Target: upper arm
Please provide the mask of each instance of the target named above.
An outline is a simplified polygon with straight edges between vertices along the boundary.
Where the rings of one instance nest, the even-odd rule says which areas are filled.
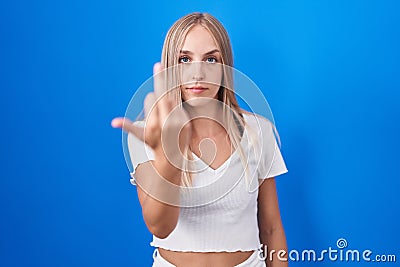
[[[145,185],[139,182],[138,184],[136,181],[136,179],[132,173],[131,177],[132,176],[131,182],[135,185],[136,185],[138,198],[140,203],[143,209],[144,203],[145,205],[146,200],[149,196],[148,194],[143,187],[145,187]],[[147,166],[145,165],[150,165],[152,164],[151,161],[146,161],[146,162],[139,164],[135,169],[135,176],[142,175]]]
[[[130,169],[131,180],[130,180],[133,185],[136,185],[136,181],[134,176],[138,169],[144,168],[146,166],[140,166],[143,165],[151,164],[151,161],[155,159],[155,156],[153,150],[141,140],[140,140],[135,136],[132,134],[128,134],[127,139],[127,146],[129,154],[129,161],[131,162],[132,166]],[[141,122],[137,122],[135,123],[139,123]]]
[[[259,187],[258,202],[258,220],[260,231],[260,233],[269,233],[274,230],[282,226],[278,201],[275,179],[274,177],[267,179],[263,180]]]

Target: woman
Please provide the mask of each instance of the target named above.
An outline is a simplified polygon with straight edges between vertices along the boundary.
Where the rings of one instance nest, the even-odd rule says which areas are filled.
[[[287,261],[281,261],[273,251],[287,250],[285,236],[280,216],[274,177],[287,171],[273,133],[273,126],[266,118],[240,110],[233,90],[232,75],[233,57],[228,35],[222,24],[211,15],[203,13],[192,13],[181,18],[170,28],[164,43],[161,62],[154,65],[154,92],[149,94],[144,101],[145,123],[133,123],[125,118],[115,118],[112,122],[113,127],[122,128],[129,133],[129,148],[134,170],[131,183],[136,184],[144,220],[153,237],[152,245],[156,247],[153,266],[253,266],[287,266]],[[265,261],[258,256],[261,245],[269,250]],[[250,178],[256,176],[256,188]],[[252,184],[254,190],[249,190]]]

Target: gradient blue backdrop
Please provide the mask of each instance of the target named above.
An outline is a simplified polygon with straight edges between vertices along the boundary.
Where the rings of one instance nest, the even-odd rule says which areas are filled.
[[[135,189],[129,182],[129,174],[123,157],[120,131],[110,127],[110,119],[122,115],[136,88],[151,75],[153,63],[159,60],[163,39],[170,25],[178,18],[192,11],[210,12],[222,21],[230,34],[233,45],[236,67],[252,78],[267,96],[276,120],[289,173],[277,178],[281,211],[290,249],[321,249],[336,248],[337,238],[346,238],[349,249],[370,249],[376,254],[395,254],[400,258],[399,219],[399,167],[400,69],[400,1],[258,1],[140,1],[16,1],[1,1],[0,8],[0,109],[1,113],[0,248],[0,266],[150,266],[152,249],[149,245],[151,237],[144,224]],[[366,263],[325,262],[319,263],[294,263],[290,266],[366,266]],[[396,266],[392,264],[375,264],[381,266]]]

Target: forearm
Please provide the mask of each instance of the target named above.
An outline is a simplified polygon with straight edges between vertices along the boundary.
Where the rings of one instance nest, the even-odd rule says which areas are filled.
[[[288,259],[286,238],[283,227],[281,225],[272,229],[266,230],[260,233],[260,238],[262,245],[263,243],[263,248],[265,260],[267,267],[288,267],[287,257]]]
[[[151,233],[160,238],[166,238],[173,230],[177,223],[179,215],[179,186],[181,182],[182,171],[177,168],[164,159],[157,158],[154,161],[144,164],[137,169],[135,176],[138,186],[138,193],[142,208],[143,217],[148,228]]]

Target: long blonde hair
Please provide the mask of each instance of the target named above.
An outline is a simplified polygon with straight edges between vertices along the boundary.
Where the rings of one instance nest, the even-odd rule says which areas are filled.
[[[223,103],[223,112],[222,119],[227,128],[227,132],[234,149],[237,149],[241,158],[243,163],[245,158],[244,152],[240,145],[241,140],[245,127],[245,123],[242,112],[240,108],[234,92],[233,75],[232,71],[233,65],[233,55],[230,40],[227,32],[224,27],[216,18],[209,14],[205,13],[193,12],[181,18],[173,24],[167,33],[163,46],[161,63],[165,70],[179,64],[179,54],[188,33],[195,25],[200,25],[210,32],[220,52],[222,64],[230,67],[223,68],[223,79],[218,94],[218,100]],[[167,87],[172,88],[179,87],[179,74],[173,72],[167,74]],[[190,173],[184,171],[182,185],[187,186],[191,185],[191,178]],[[181,90],[173,90],[177,104],[182,104],[182,99]],[[189,149],[186,153],[188,159],[193,159]]]

